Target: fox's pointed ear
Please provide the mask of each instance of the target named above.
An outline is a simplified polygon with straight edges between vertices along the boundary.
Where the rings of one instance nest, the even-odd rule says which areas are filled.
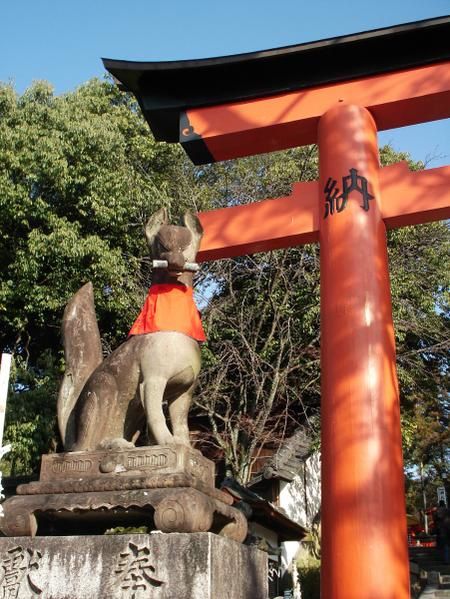
[[[162,208],[150,217],[145,227],[145,231],[147,242],[150,248],[156,235],[160,228],[164,225],[168,223],[168,216],[166,208]]]
[[[204,231],[199,219],[196,214],[190,211],[186,211],[183,218],[184,223],[186,227],[191,233],[191,240],[189,245],[184,253],[188,260],[189,261],[194,261],[198,250],[200,246],[200,244]]]
[[[198,242],[202,238],[204,231],[200,221],[197,215],[190,211],[186,211],[183,218],[185,226],[189,229],[194,238],[198,239]]]

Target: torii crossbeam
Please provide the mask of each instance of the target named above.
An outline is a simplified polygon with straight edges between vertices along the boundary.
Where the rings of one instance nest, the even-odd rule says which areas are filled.
[[[404,599],[410,596],[399,403],[385,229],[450,217],[450,166],[411,174],[404,163],[380,169],[377,144],[377,130],[450,117],[450,18],[446,17],[281,49],[225,58],[167,63],[138,63],[104,60],[106,68],[121,82],[122,88],[134,92],[157,139],[181,143],[195,163],[216,161],[318,142],[320,174],[318,182],[296,183],[290,196],[200,214],[206,232],[199,258],[209,260],[319,241],[321,246],[322,463],[322,598],[327,599]]]

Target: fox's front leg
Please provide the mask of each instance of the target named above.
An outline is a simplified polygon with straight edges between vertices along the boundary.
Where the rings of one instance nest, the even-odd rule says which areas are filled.
[[[148,425],[158,445],[170,444],[174,444],[174,438],[167,426],[166,420],[163,409],[163,398],[167,382],[165,378],[156,377],[152,376],[141,383],[140,388],[141,399],[143,404],[146,415]]]
[[[194,386],[193,384],[189,390],[170,401],[169,402],[169,411],[173,434],[175,441],[185,445],[190,446],[190,441],[188,423],[188,413],[191,405]]]

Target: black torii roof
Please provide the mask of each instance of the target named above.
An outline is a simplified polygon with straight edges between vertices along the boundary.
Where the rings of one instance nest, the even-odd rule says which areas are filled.
[[[180,61],[144,62],[102,59],[105,67],[118,82],[122,90],[133,92],[156,139],[160,141],[179,142],[180,120],[186,110],[196,107],[215,105],[276,94],[310,87],[450,60],[450,16],[441,17],[286,47],[223,57]]]

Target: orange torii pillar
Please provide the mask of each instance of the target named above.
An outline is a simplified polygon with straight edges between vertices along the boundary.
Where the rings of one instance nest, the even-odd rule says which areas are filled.
[[[324,568],[322,572],[322,598],[355,599],[359,597],[403,599],[409,597],[409,580],[398,384],[396,374],[396,357],[390,293],[385,224],[382,219],[376,125],[369,111],[358,106],[338,104],[320,118],[318,139],[321,189],[337,188],[347,175],[348,186],[357,187],[342,197],[336,192],[334,205],[330,203],[325,206],[326,217],[320,220],[321,300],[322,424],[322,552]]]

